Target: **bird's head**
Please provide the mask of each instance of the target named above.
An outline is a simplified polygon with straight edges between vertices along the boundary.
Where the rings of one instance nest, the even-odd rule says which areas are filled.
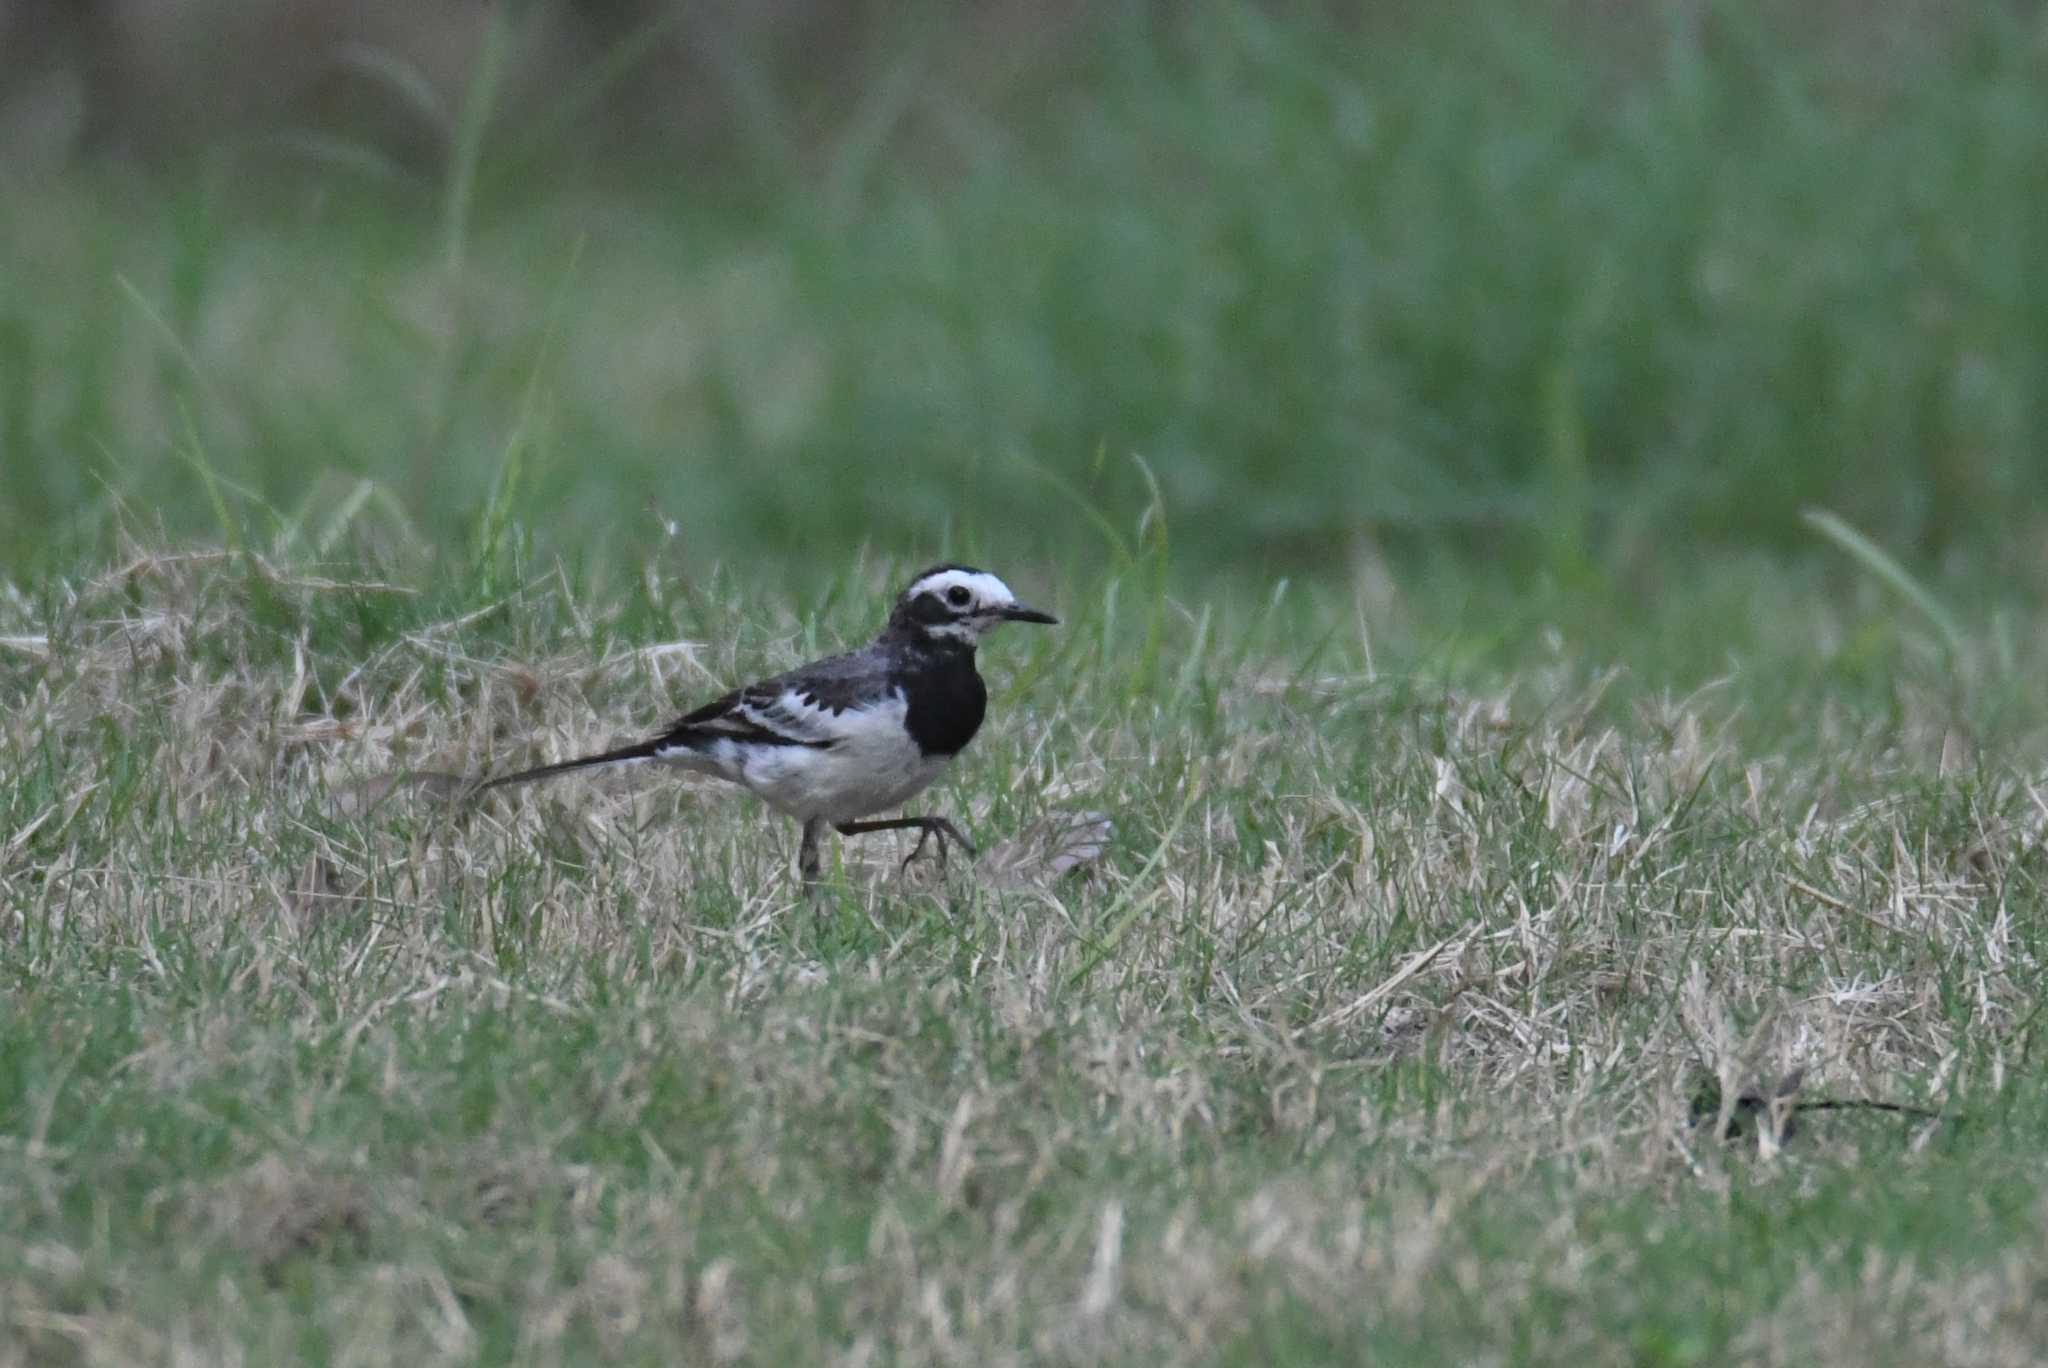
[[[899,597],[889,620],[890,631],[915,638],[957,642],[970,647],[1005,621],[1057,624],[1054,616],[1022,605],[1004,582],[991,573],[963,565],[947,564],[930,568],[914,578]]]

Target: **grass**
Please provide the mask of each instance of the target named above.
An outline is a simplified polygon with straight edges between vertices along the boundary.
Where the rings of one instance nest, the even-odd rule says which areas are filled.
[[[822,916],[800,903],[787,869],[794,833],[734,793],[687,784],[564,781],[454,819],[429,785],[390,787],[390,775],[467,774],[640,731],[665,707],[865,631],[900,567],[862,569],[797,614],[723,583],[670,610],[592,600],[555,572],[484,599],[475,580],[409,594],[239,555],[148,555],[8,612],[4,1005],[0,1025],[6,1341],[21,1362],[218,1358],[1257,1361],[1366,1356],[1385,1361],[2023,1361],[2038,1352],[2043,1095],[2033,1075],[2041,968],[2040,707],[1947,687],[1931,639],[1876,691],[1768,672],[1681,699],[1571,652],[1443,674],[1413,639],[1312,638],[1285,614],[1147,607],[1142,578],[1044,586],[1067,625],[993,645],[995,720],[933,804],[963,816],[989,850],[977,871],[898,873],[887,842],[847,846]],[[1940,1119],[1818,1111],[1723,1142],[1700,1088],[1769,1090],[1798,1068],[1795,1099],[1872,1098],[1929,1107]],[[1826,594],[1775,603],[1814,640],[1851,635]],[[1160,613],[1158,669],[1132,674],[1133,614]]]
[[[222,536],[218,508],[189,479],[201,460],[239,520],[440,547],[465,539],[494,487],[543,552],[630,574],[670,527],[697,567],[814,545],[782,589],[840,564],[845,547],[974,542],[1002,558],[1094,555],[1095,533],[1064,509],[1046,474],[1112,507],[1148,496],[1127,455],[1146,458],[1174,512],[1185,570],[1321,574],[1367,548],[1402,560],[1440,551],[1622,586],[1664,565],[1670,545],[1803,548],[1807,507],[1824,505],[1886,546],[1982,571],[2035,560],[2044,422],[2034,382],[2047,356],[2035,144],[2048,109],[2035,37],[1990,5],[1788,45],[1779,12],[1732,5],[1638,15],[1588,31],[1547,7],[1342,29],[1233,4],[1182,22],[1108,5],[1029,103],[985,109],[967,73],[921,68],[951,47],[906,41],[868,119],[804,145],[773,129],[734,163],[560,165],[537,159],[485,68],[454,126],[445,174],[361,179],[245,139],[154,170],[88,166],[5,199],[0,245],[37,268],[0,278],[0,551],[53,568],[108,548],[126,505],[176,539]]]
[[[1771,11],[1718,6],[1587,35],[1564,10],[1472,27],[1386,19],[1362,42],[1304,16],[1219,5],[1184,23],[1107,7],[1038,106],[990,111],[907,56],[852,134],[808,147],[764,127],[741,175],[556,168],[503,132],[479,80],[444,178],[359,184],[237,145],[156,169],[78,166],[1,205],[0,331],[0,1364],[267,1361],[2034,1363],[2043,1357],[2043,802],[2040,463],[2039,45],[1990,12],[1894,27],[1902,48],[1776,43]],[[991,564],[1064,625],[993,643],[991,725],[931,800],[985,847],[973,867],[896,869],[908,842],[845,845],[822,913],[800,904],[788,872],[796,833],[737,793],[695,783],[566,780],[451,811],[458,780],[634,735],[717,689],[865,636],[903,575],[940,553]],[[1935,1114],[1796,1108],[1829,1099],[1895,1102]]]

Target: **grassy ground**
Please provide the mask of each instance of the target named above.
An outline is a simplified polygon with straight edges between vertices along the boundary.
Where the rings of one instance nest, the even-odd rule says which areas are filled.
[[[435,781],[640,732],[665,708],[865,631],[896,575],[875,567],[843,580],[817,615],[729,587],[628,609],[541,572],[491,595],[406,593],[243,557],[150,555],[6,610],[5,987],[0,1014],[5,1351],[15,1361],[625,1359],[1160,1360],[2027,1362],[2042,1349],[2044,1095],[2033,1072],[2042,959],[2041,704],[2005,681],[2039,676],[2038,633],[2012,662],[1972,635],[1952,662],[1915,630],[1874,688],[1839,653],[1808,681],[1760,647],[1714,686],[1676,697],[1566,640],[1446,674],[1423,646],[1326,600],[1204,617],[1132,577],[1029,581],[1068,621],[993,645],[994,723],[934,801],[989,846],[978,867],[899,875],[886,842],[849,847],[822,915],[799,903],[787,869],[794,834],[732,792],[695,785],[565,781],[450,819]],[[1857,635],[1831,598],[1777,585],[1767,611],[1823,643]],[[1806,1110],[1787,1132],[1737,1100],[1785,1088],[1784,1104],[1875,1098],[1933,1114]]]
[[[77,168],[1,203],[0,336],[0,1364],[273,1361],[2036,1363],[2048,1354],[2047,1092],[2040,1083],[2048,624],[2040,608],[2041,291],[2038,42],[1996,15],[1893,34],[1901,52],[1789,47],[1735,7],[1640,32],[1398,30],[1366,43],[1220,6],[1197,25],[1108,24],[1062,100],[998,124],[934,85],[818,149],[761,150],[739,183],[542,184],[534,161],[479,134],[435,181],[363,184],[237,146],[179,173]],[[942,552],[991,564],[1065,625],[994,642],[992,723],[929,804],[970,827],[982,860],[900,873],[887,837],[845,847],[822,912],[800,904],[788,873],[795,833],[737,793],[693,783],[566,780],[454,811],[457,780],[633,735],[733,682],[863,637],[905,574]]]

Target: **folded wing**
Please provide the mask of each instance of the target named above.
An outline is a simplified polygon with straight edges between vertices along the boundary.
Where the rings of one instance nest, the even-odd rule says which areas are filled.
[[[865,651],[834,658],[742,688],[686,714],[657,741],[665,748],[697,748],[720,739],[759,744],[829,748],[847,738],[850,714],[886,700],[887,674]]]

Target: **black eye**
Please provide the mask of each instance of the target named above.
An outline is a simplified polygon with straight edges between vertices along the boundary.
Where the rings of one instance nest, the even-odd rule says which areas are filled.
[[[971,594],[965,586],[956,585],[947,590],[946,597],[948,602],[955,607],[964,607],[970,602]]]

